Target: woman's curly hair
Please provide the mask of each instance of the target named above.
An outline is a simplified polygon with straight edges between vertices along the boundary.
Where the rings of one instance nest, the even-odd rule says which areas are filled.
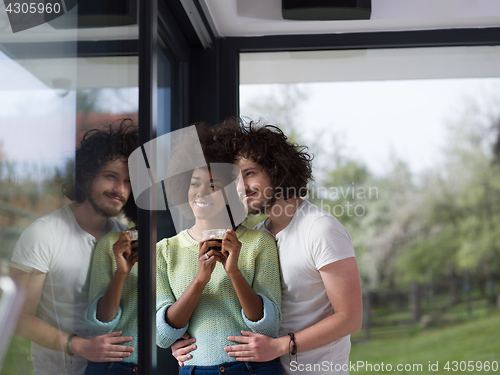
[[[288,199],[294,197],[304,197],[308,191],[307,187],[308,181],[312,179],[312,164],[313,156],[308,153],[308,148],[290,142],[284,133],[278,127],[271,125],[261,126],[253,122],[247,123],[238,117],[233,117],[217,125],[214,129],[215,139],[223,145],[225,151],[234,159],[239,156],[250,159],[262,166],[269,176],[279,198]]]
[[[95,129],[86,132],[81,142],[81,146],[76,151],[74,176],[68,176],[62,187],[63,194],[70,199],[78,203],[83,203],[89,196],[92,183],[101,169],[107,162],[116,160],[122,157],[128,158],[130,155],[138,146],[137,138],[138,134],[137,128],[130,119],[123,119],[118,126],[109,125],[105,130]],[[137,218],[137,209],[134,198],[131,192],[128,200],[123,209],[125,216],[131,221],[136,222]]]

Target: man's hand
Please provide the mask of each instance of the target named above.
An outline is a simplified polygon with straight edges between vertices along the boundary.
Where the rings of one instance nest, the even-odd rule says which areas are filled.
[[[134,348],[129,346],[115,345],[131,341],[134,338],[127,336],[121,337],[122,332],[120,331],[106,334],[94,337],[91,339],[86,339],[75,336],[72,341],[73,351],[76,354],[94,362],[117,362],[122,361],[124,357],[129,357],[134,350]]]
[[[227,340],[240,343],[241,345],[229,346],[224,349],[230,357],[236,357],[236,361],[255,362],[263,362],[270,361],[280,356],[285,353],[280,353],[279,339],[275,339],[261,334],[247,331],[241,331],[243,336],[229,336]]]
[[[197,348],[197,345],[192,345],[196,340],[195,338],[191,338],[188,333],[184,333],[181,339],[178,340],[173,344],[171,346],[173,356],[177,359],[180,367],[184,367],[184,361],[191,359],[192,355],[187,353],[189,353]]]

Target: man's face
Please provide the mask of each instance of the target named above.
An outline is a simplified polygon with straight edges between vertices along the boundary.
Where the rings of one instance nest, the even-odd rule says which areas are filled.
[[[248,213],[253,215],[261,213],[264,213],[273,206],[276,201],[275,194],[274,195],[275,190],[272,185],[271,180],[267,172],[257,163],[250,159],[239,156],[236,159],[234,164],[240,168],[243,179],[244,191],[239,192],[243,200],[248,206]]]
[[[102,168],[91,184],[90,195],[88,201],[96,212],[105,217],[114,217],[120,212],[127,201],[131,191],[130,179],[128,169],[127,161],[124,157],[116,160],[107,162]]]

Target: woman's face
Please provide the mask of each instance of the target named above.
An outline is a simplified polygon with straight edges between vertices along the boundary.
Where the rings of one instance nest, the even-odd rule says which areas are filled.
[[[207,168],[198,168],[193,171],[188,192],[188,197],[189,203],[194,215],[197,220],[208,220],[214,218],[225,208],[225,202],[221,191],[227,183],[223,179],[217,172],[212,171],[212,176],[213,180],[211,182]]]

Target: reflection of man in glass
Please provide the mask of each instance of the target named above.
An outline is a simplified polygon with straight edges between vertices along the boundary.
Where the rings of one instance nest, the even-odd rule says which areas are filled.
[[[87,360],[98,361],[120,361],[134,349],[119,344],[130,341],[131,337],[120,337],[120,332],[89,338],[84,316],[88,303],[89,273],[92,257],[97,240],[108,232],[124,230],[126,226],[111,218],[128,208],[127,201],[131,195],[127,158],[137,146],[137,128],[123,121],[120,126],[103,131],[93,130],[86,133],[76,154],[75,171],[75,184],[67,183],[63,188],[63,193],[74,202],[37,220],[24,232],[15,247],[11,267],[11,276],[26,289],[26,300],[16,333],[32,341],[31,354],[36,374],[84,374]]]

